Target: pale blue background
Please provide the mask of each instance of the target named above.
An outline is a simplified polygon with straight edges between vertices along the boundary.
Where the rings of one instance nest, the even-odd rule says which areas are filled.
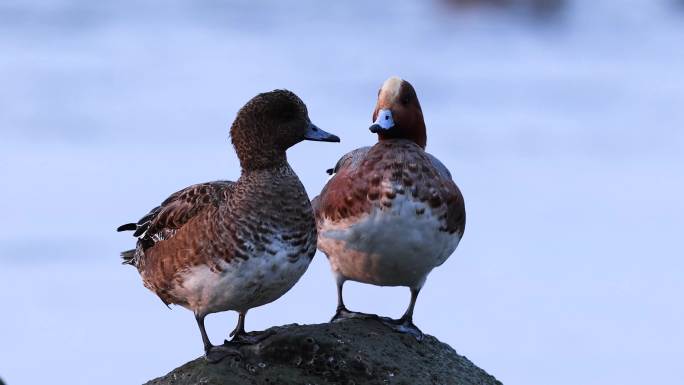
[[[316,124],[343,137],[342,144],[304,143],[289,151],[289,160],[313,197],[326,181],[325,171],[343,153],[375,141],[367,129],[379,84],[390,75],[404,76],[416,86],[429,130],[428,149],[449,167],[465,195],[469,222],[463,242],[451,259],[431,274],[416,308],[416,323],[508,384],[684,384],[681,366],[684,355],[683,257],[684,209],[684,5],[670,0],[564,1],[564,8],[538,15],[524,6],[458,8],[444,0],[352,2],[171,1],[1,0],[0,19],[0,375],[9,385],[50,383],[81,384],[132,384],[158,376],[201,354],[201,342],[192,315],[181,307],[169,310],[142,285],[134,268],[120,266],[118,252],[133,246],[133,237],[113,231],[119,224],[139,218],[173,191],[195,182],[239,177],[238,163],[228,140],[228,127],[239,107],[257,92],[286,87],[303,97]],[[260,329],[279,324],[325,322],[335,307],[334,285],[324,256],[319,253],[301,282],[281,300],[250,312],[247,329]],[[346,297],[350,308],[396,316],[404,312],[409,290],[349,284]],[[235,314],[221,314],[207,319],[211,338],[219,343],[234,326]]]

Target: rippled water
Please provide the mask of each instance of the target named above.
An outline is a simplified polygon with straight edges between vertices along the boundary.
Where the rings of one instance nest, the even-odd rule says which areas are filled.
[[[227,139],[229,125],[238,108],[256,92],[287,87],[305,99],[314,123],[343,137],[341,145],[304,143],[289,151],[289,160],[313,196],[326,180],[325,171],[342,153],[374,141],[367,129],[378,86],[390,75],[399,74],[416,85],[429,130],[428,149],[449,167],[466,198],[469,222],[462,244],[450,260],[432,274],[417,303],[416,322],[425,332],[435,335],[508,384],[676,383],[684,344],[684,323],[681,240],[684,223],[684,109],[684,10],[679,1],[561,1],[562,7],[541,14],[524,5],[457,5],[446,1],[342,2],[331,4],[310,0],[295,4],[242,1],[144,1],[92,2],[83,0],[5,1],[0,4],[0,208],[0,375],[9,385],[43,383],[138,383],[164,373],[201,353],[201,343],[190,313],[180,308],[169,311],[145,289],[132,269],[119,266],[118,252],[132,246],[133,239],[113,231],[116,226],[141,216],[175,190],[195,182],[239,176],[238,163]],[[281,300],[250,312],[247,329],[261,329],[275,324],[325,322],[335,307],[334,285],[323,254],[318,254],[302,281]],[[399,316],[408,302],[408,289],[384,289],[352,284],[346,291],[350,308]],[[234,325],[234,314],[210,316],[208,326],[212,339],[220,341]]]

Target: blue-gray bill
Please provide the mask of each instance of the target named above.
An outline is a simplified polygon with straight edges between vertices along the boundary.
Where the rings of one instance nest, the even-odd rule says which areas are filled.
[[[304,136],[305,140],[317,141],[334,142],[340,142],[340,138],[333,134],[327,132],[319,128],[311,122]]]

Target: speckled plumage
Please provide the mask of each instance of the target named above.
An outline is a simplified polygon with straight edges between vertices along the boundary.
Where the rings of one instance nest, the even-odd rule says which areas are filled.
[[[206,266],[218,278],[228,270],[245,268],[250,258],[274,258],[277,253],[286,249],[288,262],[295,263],[302,257],[309,261],[315,253],[316,231],[312,210],[304,187],[286,160],[284,150],[302,140],[302,131],[295,128],[308,118],[305,105],[292,93],[284,90],[256,96],[242,108],[231,127],[231,134],[243,171],[237,182],[219,181],[193,185],[173,194],[139,221],[135,233],[139,238],[134,254],[128,260],[139,269],[145,286],[157,294],[165,303],[182,305],[199,314],[225,310],[245,310],[274,300],[284,293],[274,293],[275,298],[259,298],[256,292],[254,303],[226,303],[212,309],[200,300],[193,303],[194,297],[187,298],[187,291],[182,289],[187,273],[197,266]],[[254,290],[268,284],[259,282],[259,273],[255,272],[253,277],[245,277],[244,290]],[[277,242],[279,250],[272,249]],[[295,283],[299,276],[292,278]]]
[[[243,174],[237,182],[220,181],[191,186],[173,195],[163,204],[151,213],[157,212],[144,235],[139,241],[135,256],[136,265],[146,287],[158,294],[164,302],[186,306],[202,314],[202,304],[190,304],[187,299],[174,294],[175,288],[183,285],[184,272],[199,265],[205,265],[213,272],[220,274],[225,270],[238,269],[250,258],[270,258],[278,253],[270,245],[276,241],[289,246],[287,259],[294,264],[300,258],[311,259],[315,252],[316,234],[312,211],[304,188],[288,164],[275,169],[251,171]],[[244,310],[264,303],[249,304],[234,304],[236,310]]]
[[[459,190],[442,164],[413,142],[405,139],[387,139],[379,142],[371,148],[358,149],[342,158],[336,168],[336,172],[313,203],[315,209],[319,231],[318,247],[328,256],[334,271],[347,279],[357,280],[361,282],[392,286],[419,286],[431,270],[445,261],[457,246],[465,228],[465,214],[463,198]],[[401,265],[417,273],[413,275],[396,273],[396,278],[382,278],[382,262],[372,261],[372,255],[391,254],[393,244],[402,244],[408,255],[401,253],[387,255],[384,259],[393,259],[397,267],[392,270],[401,271]],[[448,245],[433,251],[429,248],[435,245],[436,239],[430,237],[435,234]],[[403,228],[394,228],[386,222],[398,221],[400,215],[407,223]],[[367,266],[359,268],[345,268],[359,263],[358,259],[368,259]],[[374,221],[361,231],[354,231],[365,221]],[[415,258],[423,259],[425,263],[411,264],[407,262]],[[422,226],[414,238],[409,235],[417,231],[416,226]]]
[[[424,151],[426,136],[422,112],[415,91],[409,83],[398,78],[390,78],[385,82],[378,95],[378,102],[374,110],[372,132],[377,132],[379,140],[374,146],[360,148],[343,156],[332,171],[333,176],[313,202],[319,234],[317,247],[327,255],[338,284],[338,311],[336,318],[347,311],[342,301],[342,285],[346,279],[383,286],[406,286],[411,288],[413,295],[411,305],[402,319],[402,327],[413,328],[411,319],[415,297],[433,268],[442,264],[455,250],[463,234],[466,220],[463,197],[446,167],[435,157]]]
[[[323,220],[336,221],[352,220],[369,212],[371,207],[391,207],[393,201],[397,196],[410,194],[411,198],[417,201],[426,203],[442,221],[441,231],[446,231],[450,233],[462,232],[465,224],[465,215],[462,196],[458,188],[452,180],[448,171],[438,160],[412,141],[404,139],[387,139],[379,142],[372,147],[366,147],[355,150],[343,156],[335,167],[334,175],[315,200],[316,214],[319,221]]]
[[[198,319],[207,351],[211,348],[203,328],[203,319],[206,314],[233,309],[242,313],[237,331],[241,332],[242,319],[248,309],[274,301],[290,289],[306,270],[315,253],[317,233],[312,208],[304,187],[287,162],[285,154],[286,149],[305,139],[313,140],[340,141],[336,136],[324,132],[311,123],[304,103],[293,93],[281,89],[256,96],[240,110],[231,128],[231,137],[243,170],[237,182],[221,181],[197,184],[176,192],[136,223],[123,225],[118,230],[134,230],[138,240],[136,249],[123,253],[124,262],[136,266],[145,286],[155,293],[167,304],[177,304],[192,310]]]

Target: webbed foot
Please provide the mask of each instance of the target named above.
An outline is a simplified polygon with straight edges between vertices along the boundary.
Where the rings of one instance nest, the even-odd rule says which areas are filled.
[[[236,333],[236,331],[231,332],[230,335],[234,337],[230,341],[224,341],[227,343],[233,343],[245,345],[251,345],[256,344],[277,333],[273,330],[268,330],[266,331],[259,331]]]
[[[238,356],[242,357],[242,354],[239,349],[239,345],[227,342],[222,345],[212,346],[205,350],[205,358],[207,362],[212,363],[218,363],[226,357],[231,356]]]
[[[391,329],[400,333],[408,334],[414,337],[419,342],[424,339],[424,335],[422,331],[413,323],[411,319],[399,318],[401,319],[393,319],[385,317],[381,317],[380,320],[383,324]]]
[[[338,308],[335,314],[332,318],[330,322],[332,323],[337,322],[344,320],[351,319],[375,319],[375,320],[379,319],[378,315],[365,313],[351,311],[344,307],[338,307]]]

